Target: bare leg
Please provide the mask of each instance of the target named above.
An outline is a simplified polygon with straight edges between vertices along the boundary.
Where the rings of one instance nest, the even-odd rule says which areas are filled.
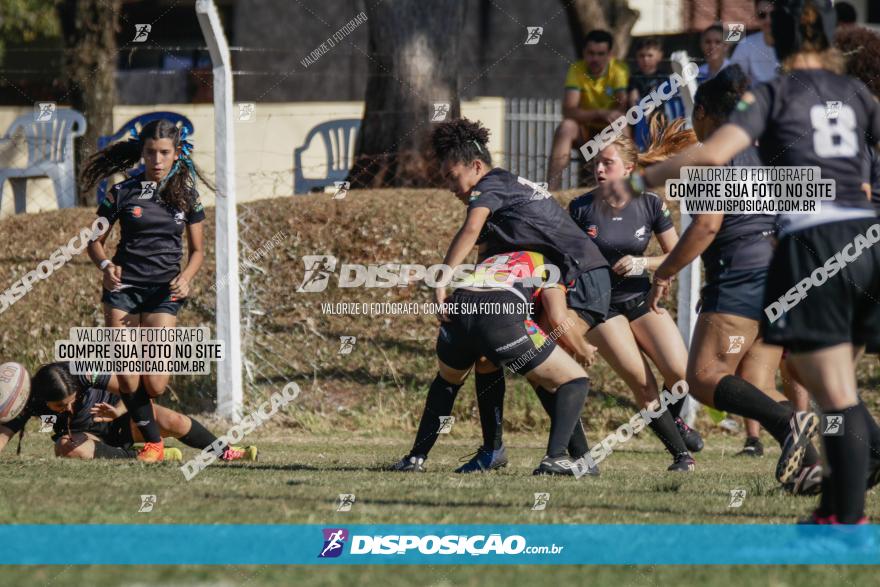
[[[571,155],[571,151],[576,142],[580,140],[581,136],[581,132],[579,124],[574,119],[563,119],[557,128],[554,136],[552,149],[548,165],[548,174],[547,181],[549,190],[554,191],[560,189],[563,173],[570,163]]]
[[[143,383],[148,394],[151,398],[155,398],[163,394],[170,380],[170,374],[164,373],[152,373],[142,375]],[[177,317],[173,315],[165,313],[145,313],[141,315],[141,327],[159,327],[172,328],[177,326]]]

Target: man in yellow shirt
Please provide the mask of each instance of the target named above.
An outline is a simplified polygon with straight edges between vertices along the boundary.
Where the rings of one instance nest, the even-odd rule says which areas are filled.
[[[565,84],[565,92],[563,104],[563,120],[557,128],[548,167],[548,187],[551,191],[560,189],[562,174],[569,163],[571,150],[580,146],[625,112],[627,101],[627,90],[630,72],[625,64],[611,57],[613,38],[609,32],[595,29],[586,36],[582,60],[574,63],[569,68]]]

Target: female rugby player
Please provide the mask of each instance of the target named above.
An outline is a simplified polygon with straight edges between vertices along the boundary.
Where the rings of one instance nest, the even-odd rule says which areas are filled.
[[[145,171],[114,186],[97,210],[97,214],[107,219],[111,226],[118,220],[121,228],[120,242],[112,260],[108,259],[104,246],[110,231],[89,244],[89,256],[103,273],[103,304],[106,327],[176,327],[177,314],[189,295],[190,286],[204,259],[203,227],[204,211],[194,184],[197,177],[205,181],[191,160],[192,145],[186,140],[186,132],[167,120],[158,120],[146,124],[139,134],[126,141],[115,143],[94,155],[87,163],[82,175],[84,190],[89,190],[100,181],[113,174],[126,171],[144,158]],[[151,399],[163,393],[170,378],[169,374],[151,373],[142,375],[119,375],[123,403],[137,424],[146,444],[137,457],[144,462],[162,461],[163,455],[161,432],[152,417]],[[185,269],[181,270],[183,232],[187,236],[188,260]]]
[[[688,359],[687,380],[689,385],[709,393],[726,375],[736,375],[755,386],[775,401],[791,406],[784,396],[776,391],[775,376],[783,348],[764,344],[758,332],[763,310],[764,290],[773,249],[776,219],[772,214],[696,214],[681,239],[655,272],[655,277],[668,280],[700,255],[705,268],[705,284],[702,290],[699,314]],[[693,126],[699,140],[704,141],[724,123],[748,87],[748,79],[738,65],[731,65],[700,86],[695,97]],[[821,470],[817,453],[810,447],[803,466],[788,486],[794,493],[816,493],[820,490]],[[761,166],[756,148],[751,147],[732,157],[729,166]],[[649,304],[659,313],[660,289],[654,286]]]
[[[0,452],[17,432],[22,436],[28,419],[54,414],[53,437],[56,456],[82,459],[105,458],[132,458],[136,456],[132,444],[143,441],[140,431],[119,403],[119,378],[114,375],[100,375],[88,376],[71,374],[67,363],[51,363],[40,368],[31,379],[31,396],[22,414],[11,421],[0,425]],[[162,436],[176,438],[186,445],[201,450],[211,446],[218,439],[195,419],[158,405],[153,407],[155,420]],[[257,460],[256,446],[240,447],[226,446],[219,451],[218,458],[224,461]]]
[[[591,325],[601,321],[607,312],[610,295],[609,289],[610,281],[605,280],[599,285],[589,271],[581,275],[566,291],[566,299],[537,295],[535,308],[538,326],[555,337],[560,347],[586,367],[592,365],[592,357],[596,349],[590,345],[583,347],[585,336]],[[502,440],[503,418],[503,406],[505,391],[504,372],[484,357],[475,366],[475,389],[483,439],[483,443],[465,464],[456,469],[457,473],[483,472],[507,466],[507,455]],[[581,460],[590,449],[582,422],[579,418],[567,448],[569,456],[575,461]],[[552,418],[554,408],[554,395],[543,388],[533,384],[534,389],[545,412]],[[599,476],[598,465],[588,465],[587,474]]]
[[[582,334],[571,328],[562,283],[531,284],[531,275],[540,275],[538,268],[545,264],[543,256],[529,252],[515,252],[487,258],[475,269],[474,273],[456,284],[456,292],[474,292],[474,302],[459,302],[476,304],[470,313],[484,305],[499,322],[499,336],[504,336],[506,320],[517,322],[518,314],[509,312],[511,319],[499,319],[502,308],[487,308],[492,302],[488,294],[497,293],[499,306],[506,303],[523,309],[528,304],[541,305],[551,324],[557,323],[560,344],[572,349],[571,354],[588,360],[593,351],[586,342]],[[424,462],[438,437],[439,418],[450,415],[457,392],[439,397],[429,395],[412,450],[393,468],[397,470],[416,471],[424,470]],[[529,336],[537,349],[512,347],[520,355],[514,354],[507,361],[508,365],[521,355],[525,364],[532,354],[549,350],[544,348],[547,329],[540,326],[531,319],[531,314],[520,310]],[[478,450],[477,456],[487,452],[490,459],[475,459],[455,471],[461,473],[496,469],[506,465],[506,455],[503,446],[486,451],[487,442],[484,430],[484,446]],[[446,353],[440,357],[441,364],[457,364],[461,362],[459,356],[451,356],[448,333],[452,323],[444,323],[441,328],[437,354]],[[545,403],[548,414],[553,415],[552,402]],[[582,457],[585,451],[570,455],[575,459]],[[511,369],[515,372],[521,367],[515,364]],[[498,377],[503,381],[503,372],[497,371]],[[578,429],[583,436],[583,426]],[[524,335],[521,343],[526,344]],[[461,307],[460,312],[468,311]]]
[[[595,305],[610,286],[607,264],[596,249],[545,190],[500,168],[492,168],[487,147],[488,130],[464,118],[439,125],[432,137],[433,146],[450,189],[468,208],[467,218],[450,245],[443,263],[452,267],[458,267],[478,243],[480,259],[513,251],[525,251],[542,255],[559,269],[563,280],[569,284],[577,278],[579,286],[593,288],[595,292],[582,294]],[[570,474],[571,464],[563,455],[578,421],[588,389],[588,381],[582,368],[551,341],[539,345],[547,336],[525,313],[517,312],[509,315],[440,316],[442,323],[437,347],[441,370],[429,392],[420,430],[413,451],[393,467],[398,470],[421,470],[424,461],[422,439],[429,443],[437,426],[433,414],[450,414],[452,403],[468,372],[481,355],[470,358],[478,347],[492,363],[501,366],[515,364],[514,371],[528,373],[527,378],[554,395],[548,451],[536,472],[555,474]],[[471,291],[459,287],[454,295],[457,302],[475,296],[484,302],[498,295],[511,300],[513,291]],[[514,339],[491,349],[492,340],[515,335]],[[446,299],[446,288],[437,288],[436,301],[442,304]]]
[[[822,203],[820,214],[781,214],[779,240],[770,264],[763,308],[782,299],[789,307],[779,316],[765,308],[760,331],[767,343],[788,347],[792,364],[823,413],[843,415],[843,435],[823,435],[831,479],[823,491],[826,498],[811,518],[815,522],[851,524],[864,522],[864,503],[870,451],[865,441],[875,423],[858,397],[854,359],[863,345],[876,350],[880,345],[880,247],[874,245],[880,237],[880,222],[862,188],[864,174],[861,152],[867,144],[877,147],[880,136],[880,106],[861,81],[843,75],[839,56],[831,46],[835,21],[833,6],[829,0],[778,0],[772,15],[773,46],[784,69],[783,75],[746,93],[729,119],[700,146],[692,147],[675,157],[609,189],[644,189],[680,175],[681,166],[721,166],[757,141],[760,158],[765,165],[820,167],[823,178],[835,181],[835,201]],[[712,388],[690,388],[702,402],[716,408],[758,420],[783,446],[776,478],[789,483],[800,468],[808,440],[817,428],[818,418],[813,414],[796,413],[789,407],[773,400],[752,384],[734,375],[725,375]],[[654,278],[660,294],[670,281],[661,273]],[[833,101],[834,117],[826,115]],[[811,287],[804,296],[801,292],[808,283]]]
[[[602,324],[593,324],[587,338],[632,391],[640,407],[645,407],[659,399],[658,385],[644,356],[648,357],[658,368],[664,379],[664,387],[669,388],[676,382],[684,379],[688,353],[676,325],[668,313],[652,313],[647,302],[651,286],[646,272],[657,268],[678,240],[668,209],[660,197],[650,191],[636,195],[607,193],[598,190],[579,197],[571,202],[569,211],[576,223],[594,242],[612,267],[612,292],[608,316]],[[631,138],[620,137],[599,152],[595,160],[595,175],[599,185],[629,176],[637,165],[661,159],[695,141],[693,132],[682,130],[684,120],[676,121],[661,133],[655,117],[652,147],[641,156]],[[675,403],[659,417],[648,424],[673,458],[669,471],[694,471],[695,462],[689,451],[699,451],[704,446],[700,435],[685,424],[680,416],[683,401]],[[644,256],[652,234],[656,236],[665,255],[650,257]]]

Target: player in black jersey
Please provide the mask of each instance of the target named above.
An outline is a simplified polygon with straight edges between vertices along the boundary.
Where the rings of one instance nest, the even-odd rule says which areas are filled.
[[[110,231],[88,245],[89,256],[103,273],[103,302],[106,327],[174,327],[177,323],[176,315],[190,293],[190,286],[204,259],[203,227],[204,211],[194,184],[197,177],[205,181],[191,160],[192,146],[187,140],[186,132],[165,119],[147,123],[140,133],[126,141],[118,142],[95,154],[87,163],[82,175],[83,189],[87,191],[107,176],[126,171],[144,159],[144,172],[114,186],[99,207],[96,214],[107,219],[111,226],[118,220],[121,228],[121,238],[112,262],[103,248]],[[137,424],[146,442],[138,458],[146,462],[162,461],[163,445],[159,429],[152,418],[151,399],[163,393],[169,380],[168,374],[119,375],[123,402]],[[186,233],[189,257],[185,269],[180,268],[183,252],[182,235]]]
[[[549,193],[535,184],[499,168],[492,168],[487,147],[488,131],[478,123],[460,119],[439,125],[432,138],[435,152],[442,165],[442,172],[451,190],[469,208],[466,220],[452,241],[444,261],[450,268],[461,265],[474,246],[479,245],[479,259],[511,251],[527,251],[542,255],[553,265],[559,268],[561,278],[567,283],[590,273],[594,284],[609,283],[607,263],[595,247],[580,231]],[[552,425],[547,453],[536,471],[557,474],[570,474],[570,461],[563,457],[571,435],[577,427],[588,389],[588,380],[582,368],[570,357],[553,346],[552,360],[529,371],[529,379],[537,383],[547,396]],[[457,393],[478,355],[466,366],[444,364],[441,354],[441,369],[429,392],[424,414],[448,414]],[[508,317],[495,316],[472,324],[461,325],[460,329],[486,328],[487,332],[476,337],[488,340],[492,326],[510,321],[523,323],[523,316],[513,315]],[[394,468],[398,470],[420,470],[424,459],[421,454],[409,454]],[[486,348],[484,352],[500,368],[517,360],[512,357],[500,357],[497,349]],[[490,405],[480,404],[481,413],[491,412],[503,398],[503,389],[484,396],[491,398]],[[512,352],[530,354],[529,349],[522,350],[529,337],[507,342]],[[501,370],[481,376],[482,383],[504,383]],[[437,288],[436,302],[446,302],[446,289]],[[500,424],[500,418],[483,417],[483,424]],[[514,369],[522,373],[532,368],[532,361]],[[528,325],[538,337],[547,337],[536,325]],[[451,318],[441,314],[442,328],[446,328]],[[484,431],[484,439],[496,438],[494,433]],[[553,378],[544,377],[547,370],[553,370]],[[443,329],[437,347],[440,354]],[[421,426],[418,440],[431,432],[424,434]],[[435,423],[428,420],[428,427],[433,428]],[[484,395],[478,387],[478,398]]]
[[[627,193],[605,195],[597,189],[570,202],[569,212],[577,224],[594,242],[612,267],[612,292],[608,316],[603,323],[591,325],[588,339],[632,391],[640,407],[646,407],[659,400],[659,387],[645,356],[655,364],[664,378],[664,387],[669,388],[678,381],[684,380],[687,361],[687,350],[675,323],[669,315],[652,313],[647,300],[651,285],[646,273],[656,269],[678,240],[668,209],[659,195],[649,192],[631,196]],[[689,451],[699,451],[704,446],[700,435],[686,425],[680,416],[683,401],[676,402],[658,418],[651,420],[649,426],[673,458],[669,471],[694,471],[695,462]],[[595,175],[599,184],[627,177],[639,163],[639,153],[633,141],[626,137],[620,137],[600,151],[595,158]],[[659,133],[659,121],[654,122],[652,147],[642,157],[655,161],[666,141],[681,146],[696,142],[691,130],[683,130],[683,121],[677,121]],[[652,235],[656,235],[664,255],[650,257],[644,256]]]
[[[464,118],[440,125],[434,134],[435,150],[449,148],[446,144],[455,144],[467,161],[444,161],[443,173],[457,198],[468,206],[467,218],[451,243],[444,263],[452,267],[460,265],[475,246],[479,246],[480,258],[515,250],[526,250],[541,254],[561,269],[563,282],[568,283],[584,272],[607,267],[607,262],[593,243],[586,238],[548,191],[530,181],[497,167],[493,168],[486,145],[489,130]],[[442,287],[435,292],[437,302],[442,302],[446,292]]]
[[[847,54],[846,67],[847,74],[863,82],[870,91],[880,100],[880,33],[863,27],[837,27],[835,45]],[[865,164],[863,189],[876,210],[880,213],[880,152],[866,142],[863,154]],[[880,429],[871,428],[871,448],[868,487],[870,488],[880,483],[880,467],[874,467],[880,459]],[[880,344],[868,342],[865,347],[865,353],[877,355],[880,360]]]
[[[705,284],[701,293],[700,312],[689,354],[687,381],[690,388],[710,393],[724,376],[736,374],[764,392],[776,402],[787,402],[786,398],[776,391],[775,376],[782,353],[781,347],[764,344],[758,332],[763,310],[764,290],[773,249],[776,220],[775,215],[706,213],[696,214],[680,240],[655,272],[655,278],[668,281],[700,254],[705,268]],[[699,87],[694,100],[693,126],[699,140],[704,141],[724,123],[748,87],[749,81],[738,65],[730,65]],[[795,493],[815,493],[819,492],[822,472],[817,453],[809,448],[804,464],[787,487]],[[734,156],[728,166],[761,166],[756,149],[748,148]],[[658,312],[662,289],[655,286],[649,303]]]
[[[758,152],[764,165],[821,167],[822,178],[835,180],[836,200],[822,203],[820,214],[781,215],[778,244],[771,262],[765,294],[761,331],[766,342],[785,346],[791,352],[790,361],[824,414],[842,416],[843,434],[823,436],[830,473],[822,488],[823,500],[811,519],[817,523],[863,523],[866,479],[877,463],[871,462],[869,444],[877,425],[858,398],[854,359],[862,346],[880,347],[880,239],[880,222],[862,187],[864,172],[861,153],[866,144],[877,147],[880,136],[880,105],[862,82],[841,74],[841,60],[831,45],[834,33],[834,11],[829,0],[778,0],[772,15],[774,47],[785,71],[781,76],[746,93],[727,122],[702,144],[650,169],[630,182],[629,189],[660,185],[667,179],[678,177],[682,166],[722,165],[759,140]],[[783,446],[776,478],[787,484],[800,469],[807,444],[819,425],[814,414],[794,414],[792,409],[771,399],[750,383],[734,375],[726,375],[711,392],[693,390],[702,403],[759,421]],[[654,277],[659,287],[668,286],[668,280]],[[627,189],[625,183],[608,189]]]
[[[42,366],[31,379],[31,396],[22,413],[11,421],[0,425],[0,452],[15,434],[23,435],[28,419],[40,417],[45,425],[52,424],[52,439],[55,444],[55,453],[58,457],[83,459],[104,458],[114,459],[135,458],[133,444],[143,440],[138,429],[119,402],[119,379],[114,375],[72,375],[69,363],[53,363]],[[162,436],[176,438],[188,446],[201,450],[212,446],[217,439],[197,420],[161,406],[153,406],[155,419],[160,428]],[[256,446],[239,447],[219,446],[218,458],[224,461],[257,460]],[[173,460],[181,460],[181,453],[175,449]],[[173,455],[166,454],[166,461]]]
[[[561,348],[585,367],[590,366],[595,349],[584,338],[591,324],[601,320],[607,311],[610,283],[607,272],[587,271],[566,288],[561,284],[551,284],[535,290],[530,299],[533,303],[534,313],[527,316],[531,338],[538,342],[549,335]],[[487,472],[506,466],[508,462],[506,449],[502,440],[505,383],[503,370],[484,356],[474,366],[476,394],[483,439],[483,443],[455,473]],[[451,395],[443,405],[435,401],[422,415],[418,435],[409,454],[394,466],[395,470],[422,471],[424,463],[439,434],[436,424],[438,418],[451,416],[455,395]],[[583,458],[590,449],[583,424],[579,418],[566,448],[572,462],[582,461],[586,468],[585,474],[599,475],[598,466],[588,464]],[[488,263],[496,274],[503,268],[498,265],[502,258],[513,267],[528,267],[527,260],[543,256],[529,252],[520,252],[507,255],[499,255],[484,259],[478,271],[485,272]],[[556,397],[534,381],[530,381],[545,411],[552,419]],[[536,261],[532,260],[530,267],[534,268]],[[480,289],[471,285],[468,290]],[[480,284],[485,289],[485,282]]]
[[[488,257],[479,264],[473,273],[459,281],[447,302],[451,307],[447,320],[441,324],[437,344],[439,372],[431,386],[414,444],[410,452],[391,469],[402,471],[424,471],[424,463],[439,434],[443,418],[450,415],[457,392],[480,357],[486,357],[491,363],[525,375],[533,385],[563,393],[552,404],[565,410],[566,418],[551,409],[551,431],[547,454],[536,471],[551,474],[571,474],[572,463],[564,455],[577,425],[587,391],[586,373],[535,321],[530,306],[538,303],[539,298],[550,314],[566,313],[565,288],[545,273],[546,262],[541,254],[525,251],[517,251]],[[589,361],[593,351],[582,337],[563,325],[558,335]],[[490,462],[484,468],[495,469],[507,463],[502,451],[494,457],[504,463]],[[571,429],[560,429],[560,422]]]

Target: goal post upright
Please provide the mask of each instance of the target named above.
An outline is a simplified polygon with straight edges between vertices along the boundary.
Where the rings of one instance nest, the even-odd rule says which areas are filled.
[[[216,216],[215,220],[216,242],[215,248],[216,276],[216,326],[218,339],[223,341],[225,348],[225,360],[217,362],[217,414],[234,422],[240,421],[243,403],[243,390],[238,259],[238,228],[234,160],[233,83],[229,47],[213,0],[196,0],[197,18],[209,51],[212,63],[215,122]]]
[[[701,261],[698,257],[679,273],[679,278],[677,301],[677,321],[679,330],[687,348],[690,349],[692,334],[697,321],[696,303],[700,296],[701,278]],[[697,86],[696,80],[691,79],[680,86],[679,92],[685,111],[685,117],[690,121],[692,117]],[[673,71],[684,78],[685,66],[691,61],[686,51],[676,51],[671,56],[671,64]],[[682,410],[682,417],[691,425],[696,415],[696,403],[689,394]],[[680,210],[680,235],[684,232],[691,223],[691,215],[684,211],[681,205]]]

